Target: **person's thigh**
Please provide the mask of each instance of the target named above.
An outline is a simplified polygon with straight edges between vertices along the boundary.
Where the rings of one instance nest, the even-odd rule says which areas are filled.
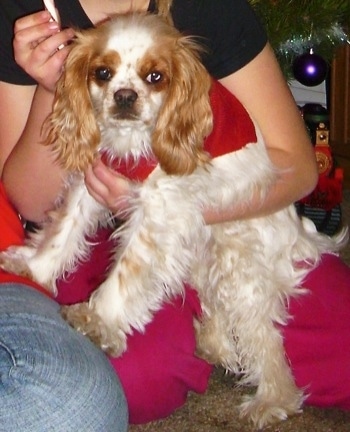
[[[109,432],[126,431],[128,422],[125,398],[119,381],[106,356],[87,339],[69,327],[60,317],[57,303],[30,288],[7,284],[1,284],[0,290],[0,431],[33,432],[51,431],[58,432]]]
[[[307,395],[306,404],[324,407],[335,407],[350,410],[350,268],[346,265],[335,255],[324,255],[320,263],[307,277],[303,285],[310,290],[308,294],[291,300],[289,310],[291,318],[287,326],[283,329],[285,349],[297,384],[300,388],[304,388]]]
[[[205,393],[212,368],[206,361],[196,356],[196,340],[193,319],[201,314],[200,303],[196,292],[187,285],[184,297],[179,296],[164,304],[160,310],[156,312],[152,320],[146,327],[144,333],[136,331],[128,338],[128,349],[121,357],[112,359],[111,362],[122,382],[128,402],[130,424],[141,424],[167,417],[186,402],[189,392]]]

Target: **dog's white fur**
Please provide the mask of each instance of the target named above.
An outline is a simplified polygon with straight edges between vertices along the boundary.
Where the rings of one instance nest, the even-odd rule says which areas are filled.
[[[69,171],[67,192],[63,203],[51,216],[50,222],[34,235],[26,246],[12,248],[1,256],[1,266],[15,273],[27,274],[41,284],[55,291],[55,281],[66,271],[71,271],[79,260],[87,258],[89,246],[85,238],[96,231],[99,222],[108,223],[111,214],[88,195],[80,173],[98,151],[107,150],[111,158],[157,157],[160,164],[142,184],[135,184],[129,202],[126,221],[114,234],[118,241],[118,247],[106,280],[92,295],[89,302],[65,308],[64,314],[70,323],[112,354],[119,355],[126,349],[127,337],[135,329],[143,331],[163,302],[182,292],[184,280],[197,287],[203,310],[202,321],[197,323],[199,352],[211,361],[243,376],[243,382],[257,387],[256,395],[246,398],[241,407],[241,414],[250,418],[259,428],[277,419],[282,419],[300,410],[305,394],[296,387],[284,353],[281,334],[275,324],[286,324],[288,299],[306,292],[301,288],[304,276],[319,262],[322,252],[335,252],[347,236],[345,232],[332,239],[317,233],[311,221],[298,217],[293,206],[265,217],[206,226],[201,210],[210,206],[219,211],[234,203],[248,204],[253,196],[259,193],[262,201],[280,174],[270,161],[258,129],[258,141],[238,151],[209,160],[200,147],[206,134],[210,133],[211,121],[207,96],[210,82],[194,51],[193,43],[165,25],[155,16],[128,16],[118,18],[100,28],[80,35],[70,55],[53,114],[48,122],[49,136],[58,159]],[[61,93],[72,92],[78,108],[71,116]],[[120,110],[115,108],[118,89],[127,89],[125,103],[130,106]],[[198,113],[180,115],[181,98],[186,98]],[[80,74],[85,74],[87,78],[71,83],[70,70],[76,66]],[[189,59],[182,72],[177,56],[184,51]],[[188,132],[188,123],[201,122],[199,129]],[[183,73],[195,75],[193,83],[188,85]],[[176,153],[182,145],[187,146],[183,159]],[[84,137],[84,131],[97,122],[97,126]],[[163,129],[171,129],[172,136],[167,137]],[[180,125],[175,122],[176,113],[181,118]],[[176,137],[176,130],[182,130],[180,138]],[[98,78],[90,71],[98,69]],[[185,138],[195,143],[184,144]],[[190,93],[184,97],[185,86]],[[68,137],[63,144],[66,129]]]

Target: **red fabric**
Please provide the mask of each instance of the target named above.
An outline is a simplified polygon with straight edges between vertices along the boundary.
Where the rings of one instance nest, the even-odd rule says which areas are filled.
[[[8,200],[2,183],[0,183],[0,252],[6,249],[11,245],[22,245],[25,237],[24,230],[20,219],[17,212],[13,208]],[[0,283],[5,282],[14,282],[29,285],[38,290],[46,295],[50,296],[50,294],[42,287],[35,283],[30,279],[6,273],[0,268]]]
[[[310,206],[316,208],[320,208],[329,211],[342,202],[342,193],[343,185],[342,178],[334,177],[320,176],[316,187],[311,194],[304,198],[300,200],[301,203],[306,204]]]
[[[223,86],[219,82],[213,81],[210,97],[214,120],[213,131],[208,137],[205,142],[205,149],[214,157],[233,152],[245,146],[247,143],[256,141],[255,128],[247,112],[236,98]]]

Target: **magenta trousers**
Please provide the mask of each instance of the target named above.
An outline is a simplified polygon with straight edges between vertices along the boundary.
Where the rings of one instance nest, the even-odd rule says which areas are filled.
[[[304,283],[305,287],[309,289],[309,293],[291,301],[289,311],[293,318],[283,330],[286,354],[290,361],[296,383],[301,388],[305,388],[305,392],[309,395],[306,404],[322,407],[336,407],[346,410],[350,410],[350,268],[335,255],[323,255],[320,265],[308,275]]]

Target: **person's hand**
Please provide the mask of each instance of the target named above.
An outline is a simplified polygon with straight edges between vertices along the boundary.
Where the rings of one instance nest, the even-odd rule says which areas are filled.
[[[122,216],[123,212],[128,209],[129,199],[133,192],[132,182],[122,175],[106,166],[98,157],[91,166],[89,166],[85,173],[85,183],[89,193],[95,200],[117,215]]]
[[[69,42],[74,36],[74,31],[71,29],[60,30],[59,24],[51,20],[51,16],[46,10],[29,15],[19,19],[15,22],[13,47],[15,60],[27,73],[41,85],[48,90],[52,92],[55,90],[57,82],[61,74],[64,62],[69,52]]]

